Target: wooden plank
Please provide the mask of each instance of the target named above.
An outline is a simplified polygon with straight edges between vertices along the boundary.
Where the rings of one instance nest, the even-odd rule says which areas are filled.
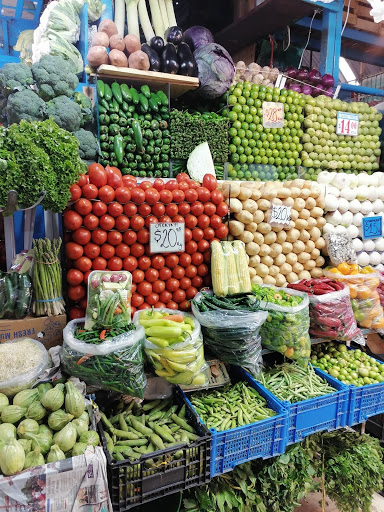
[[[235,64],[240,61],[243,61],[247,66],[251,63],[255,62],[255,55],[256,43],[252,43],[252,44],[245,47],[233,55],[233,60]]]
[[[199,86],[199,82],[198,78],[170,74],[150,71],[143,71],[130,68],[126,68],[107,65],[102,65],[97,70],[97,74],[103,79],[116,79],[138,85],[147,84],[159,90],[167,91],[169,84],[171,91],[171,97],[177,97],[189,91],[196,90]]]

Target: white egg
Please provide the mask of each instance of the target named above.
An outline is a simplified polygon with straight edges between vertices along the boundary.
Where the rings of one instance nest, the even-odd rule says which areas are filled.
[[[384,252],[384,238],[380,237],[381,238],[375,239],[375,247],[376,251],[383,252]]]
[[[375,243],[374,241],[369,239],[370,240],[364,240],[363,243],[363,250],[367,252],[371,252],[374,251],[375,247]]]
[[[350,181],[349,186],[350,188],[354,188],[358,187],[358,180],[357,175],[351,174],[350,177]]]
[[[356,198],[362,201],[366,200],[367,199],[369,194],[369,190],[368,186],[362,185],[363,186],[359,186],[356,191]]]
[[[349,186],[350,181],[349,177],[350,176],[345,173],[337,173],[335,177],[333,179],[331,183],[331,185],[341,190],[344,188]]]
[[[341,219],[340,224],[346,227],[347,227],[352,224],[353,220],[353,215],[350,211],[346,211],[346,212],[342,214],[342,218]]]
[[[324,210],[326,211],[333,212],[337,210],[338,204],[338,199],[333,195],[327,194],[325,197],[325,203]]]
[[[363,185],[368,186],[370,183],[370,177],[368,174],[364,173],[359,173],[357,176],[359,185]]]
[[[370,264],[373,265],[377,265],[381,263],[381,256],[378,251],[373,251],[370,255]]]
[[[326,221],[334,226],[335,226],[339,225],[342,219],[342,217],[341,213],[337,210],[331,213],[327,213],[325,217]]]
[[[336,197],[337,199],[340,195],[340,190],[338,188],[331,186],[327,186],[326,190],[327,194],[330,194]]]
[[[353,220],[353,224],[358,227],[362,225],[362,221],[363,215],[359,212],[355,214],[354,213]]]
[[[335,231],[336,233],[341,234],[345,234],[347,231],[345,227],[341,225],[337,225],[339,226],[336,226]]]
[[[377,187],[371,186],[369,187],[368,188],[368,199],[372,202],[374,202],[377,198],[378,200],[378,191]]]
[[[383,211],[384,209],[384,204],[382,200],[380,199],[376,199],[372,204],[372,209],[374,213],[379,213]]]
[[[355,199],[356,195],[356,189],[353,189],[349,187],[344,187],[340,192],[340,196],[341,198],[345,198],[346,200],[351,201]]]
[[[358,264],[363,267],[369,265],[370,261],[370,257],[366,252],[362,252],[358,255],[357,260]]]
[[[330,224],[331,223],[326,223],[323,228],[323,234],[327,234],[333,232],[334,232],[335,228],[334,225]]]
[[[338,201],[338,211],[339,209],[340,213],[344,213],[350,210],[349,205],[349,201],[343,198],[339,198]]]
[[[357,214],[360,210],[361,204],[359,200],[355,199],[353,199],[349,204],[349,211],[355,214],[356,212]],[[341,199],[340,200],[341,202]]]
[[[323,171],[322,173],[321,171],[317,177],[317,182],[320,184],[329,184],[332,180],[333,177],[331,173],[327,171]]]
[[[361,205],[360,210],[363,215],[366,215],[371,212],[372,208],[372,203],[369,201],[365,201],[361,203]]]
[[[378,188],[378,197],[380,200],[384,201],[384,185],[380,185]],[[384,180],[381,180],[381,182],[382,184]]]
[[[347,232],[349,236],[353,239],[357,238],[359,233],[358,227],[352,224],[347,227]]]
[[[354,249],[357,253],[362,251],[363,249],[363,243],[361,239],[359,238],[354,238],[352,242],[353,246]],[[348,232],[348,229],[347,230]]]

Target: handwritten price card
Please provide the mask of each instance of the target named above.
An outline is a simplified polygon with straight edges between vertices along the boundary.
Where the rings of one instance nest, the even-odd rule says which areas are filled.
[[[262,106],[263,110],[263,128],[280,128],[284,127],[284,104],[275,102],[264,102]]]
[[[337,119],[336,134],[339,135],[357,136],[359,128],[359,115],[350,113],[342,112],[337,112]]]
[[[185,223],[150,223],[150,253],[183,252],[185,248]]]
[[[366,217],[362,219],[363,236],[362,237],[364,240],[369,239],[373,239],[382,237],[382,216],[377,216],[373,217]]]
[[[269,223],[272,224],[289,225],[289,224],[291,220],[291,215],[290,217],[292,207],[285,206],[272,204],[271,214],[270,221]]]

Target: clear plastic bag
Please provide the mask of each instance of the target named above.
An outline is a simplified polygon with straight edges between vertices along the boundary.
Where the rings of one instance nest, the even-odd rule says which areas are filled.
[[[377,290],[379,295],[380,301],[381,306],[384,307],[384,271],[379,271],[379,285]]]
[[[50,365],[50,359],[48,353],[43,344],[36,340],[27,338],[10,341],[0,343],[0,393],[4,393],[8,396],[12,396],[22,390],[32,387],[37,381],[39,377]],[[6,371],[12,372],[6,375]]]
[[[135,329],[96,345],[79,341],[75,336],[76,327],[84,323],[84,319],[76,319],[69,322],[63,332],[62,363],[68,374],[80,378],[88,384],[105,388],[136,397],[143,398],[146,385],[146,379],[144,371],[144,365],[143,348],[145,336],[143,327],[139,326]]]
[[[201,324],[205,344],[209,351],[225,363],[237,365],[245,368],[251,373],[256,376],[262,371],[262,351],[260,330],[268,315],[265,311],[250,312],[242,310],[222,310],[203,312],[199,311],[192,301],[192,312]],[[200,302],[201,295],[200,293],[195,296],[196,303]]]
[[[7,274],[2,274],[0,271],[0,319],[23,319],[28,313],[30,308],[32,297],[32,281],[28,274],[20,274],[16,272],[11,272]]]
[[[248,262],[244,242],[238,240],[236,241],[223,241],[225,242],[213,241],[211,244],[211,269],[212,285],[215,295],[222,297],[251,292],[251,282],[248,267]]]
[[[304,298],[299,305],[291,307],[282,306],[269,302],[260,301],[260,308],[268,312],[268,316],[261,329],[261,333],[262,344],[264,348],[279,352],[291,359],[304,362],[310,358],[311,344],[309,334],[310,319],[309,318],[309,303],[308,294],[291,289],[272,287],[277,293],[282,290],[290,295],[295,295]]]
[[[131,320],[131,307],[130,303],[132,282],[132,277],[130,273],[126,271],[94,271],[89,275],[88,282],[88,299],[86,315],[85,330],[101,328],[99,329],[106,329],[116,327],[125,327]]]
[[[170,343],[166,346],[161,346],[146,339],[145,344],[145,352],[157,375],[164,378],[170,383],[200,388],[208,385],[208,380],[206,370],[207,366],[204,355],[204,349],[200,323],[188,313],[180,312],[176,312],[184,317],[188,317],[193,319],[194,327],[192,331],[183,342]],[[149,320],[157,313],[170,315],[175,314],[174,310],[163,308],[135,312],[133,319],[134,324],[138,326],[143,314],[145,320],[147,315]]]
[[[357,261],[357,258],[355,250],[353,246],[352,239],[347,233],[328,233],[324,235],[328,255],[332,264],[332,265],[336,266],[343,262],[354,263]]]
[[[360,330],[357,326],[356,320],[353,312],[349,295],[349,288],[345,285],[342,290],[324,294],[325,295],[309,295],[310,333],[312,336],[348,342],[353,341],[360,344],[364,343],[364,338]]]
[[[334,273],[326,270],[325,275],[335,280],[339,281],[348,286],[353,311],[357,322],[360,327],[375,330],[384,334],[384,314],[383,309],[380,303],[380,298],[377,289],[380,282],[378,272],[360,273],[352,275],[344,275],[340,273]]]

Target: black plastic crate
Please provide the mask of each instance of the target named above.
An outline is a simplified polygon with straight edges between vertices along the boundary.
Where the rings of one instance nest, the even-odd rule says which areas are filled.
[[[111,457],[106,447],[106,440],[101,422],[98,423],[99,432],[107,462],[109,489],[114,512],[123,512],[137,506],[189,488],[202,485],[210,481],[210,468],[211,434],[202,423],[190,406],[186,403],[186,414],[190,422],[201,437],[189,445],[179,445],[143,455],[136,463],[128,460],[114,462]],[[176,402],[182,406],[185,402],[179,390],[176,389],[174,396]],[[147,468],[145,462],[150,459],[157,459],[157,468]],[[172,455],[180,450],[184,451],[182,457],[172,460]]]

